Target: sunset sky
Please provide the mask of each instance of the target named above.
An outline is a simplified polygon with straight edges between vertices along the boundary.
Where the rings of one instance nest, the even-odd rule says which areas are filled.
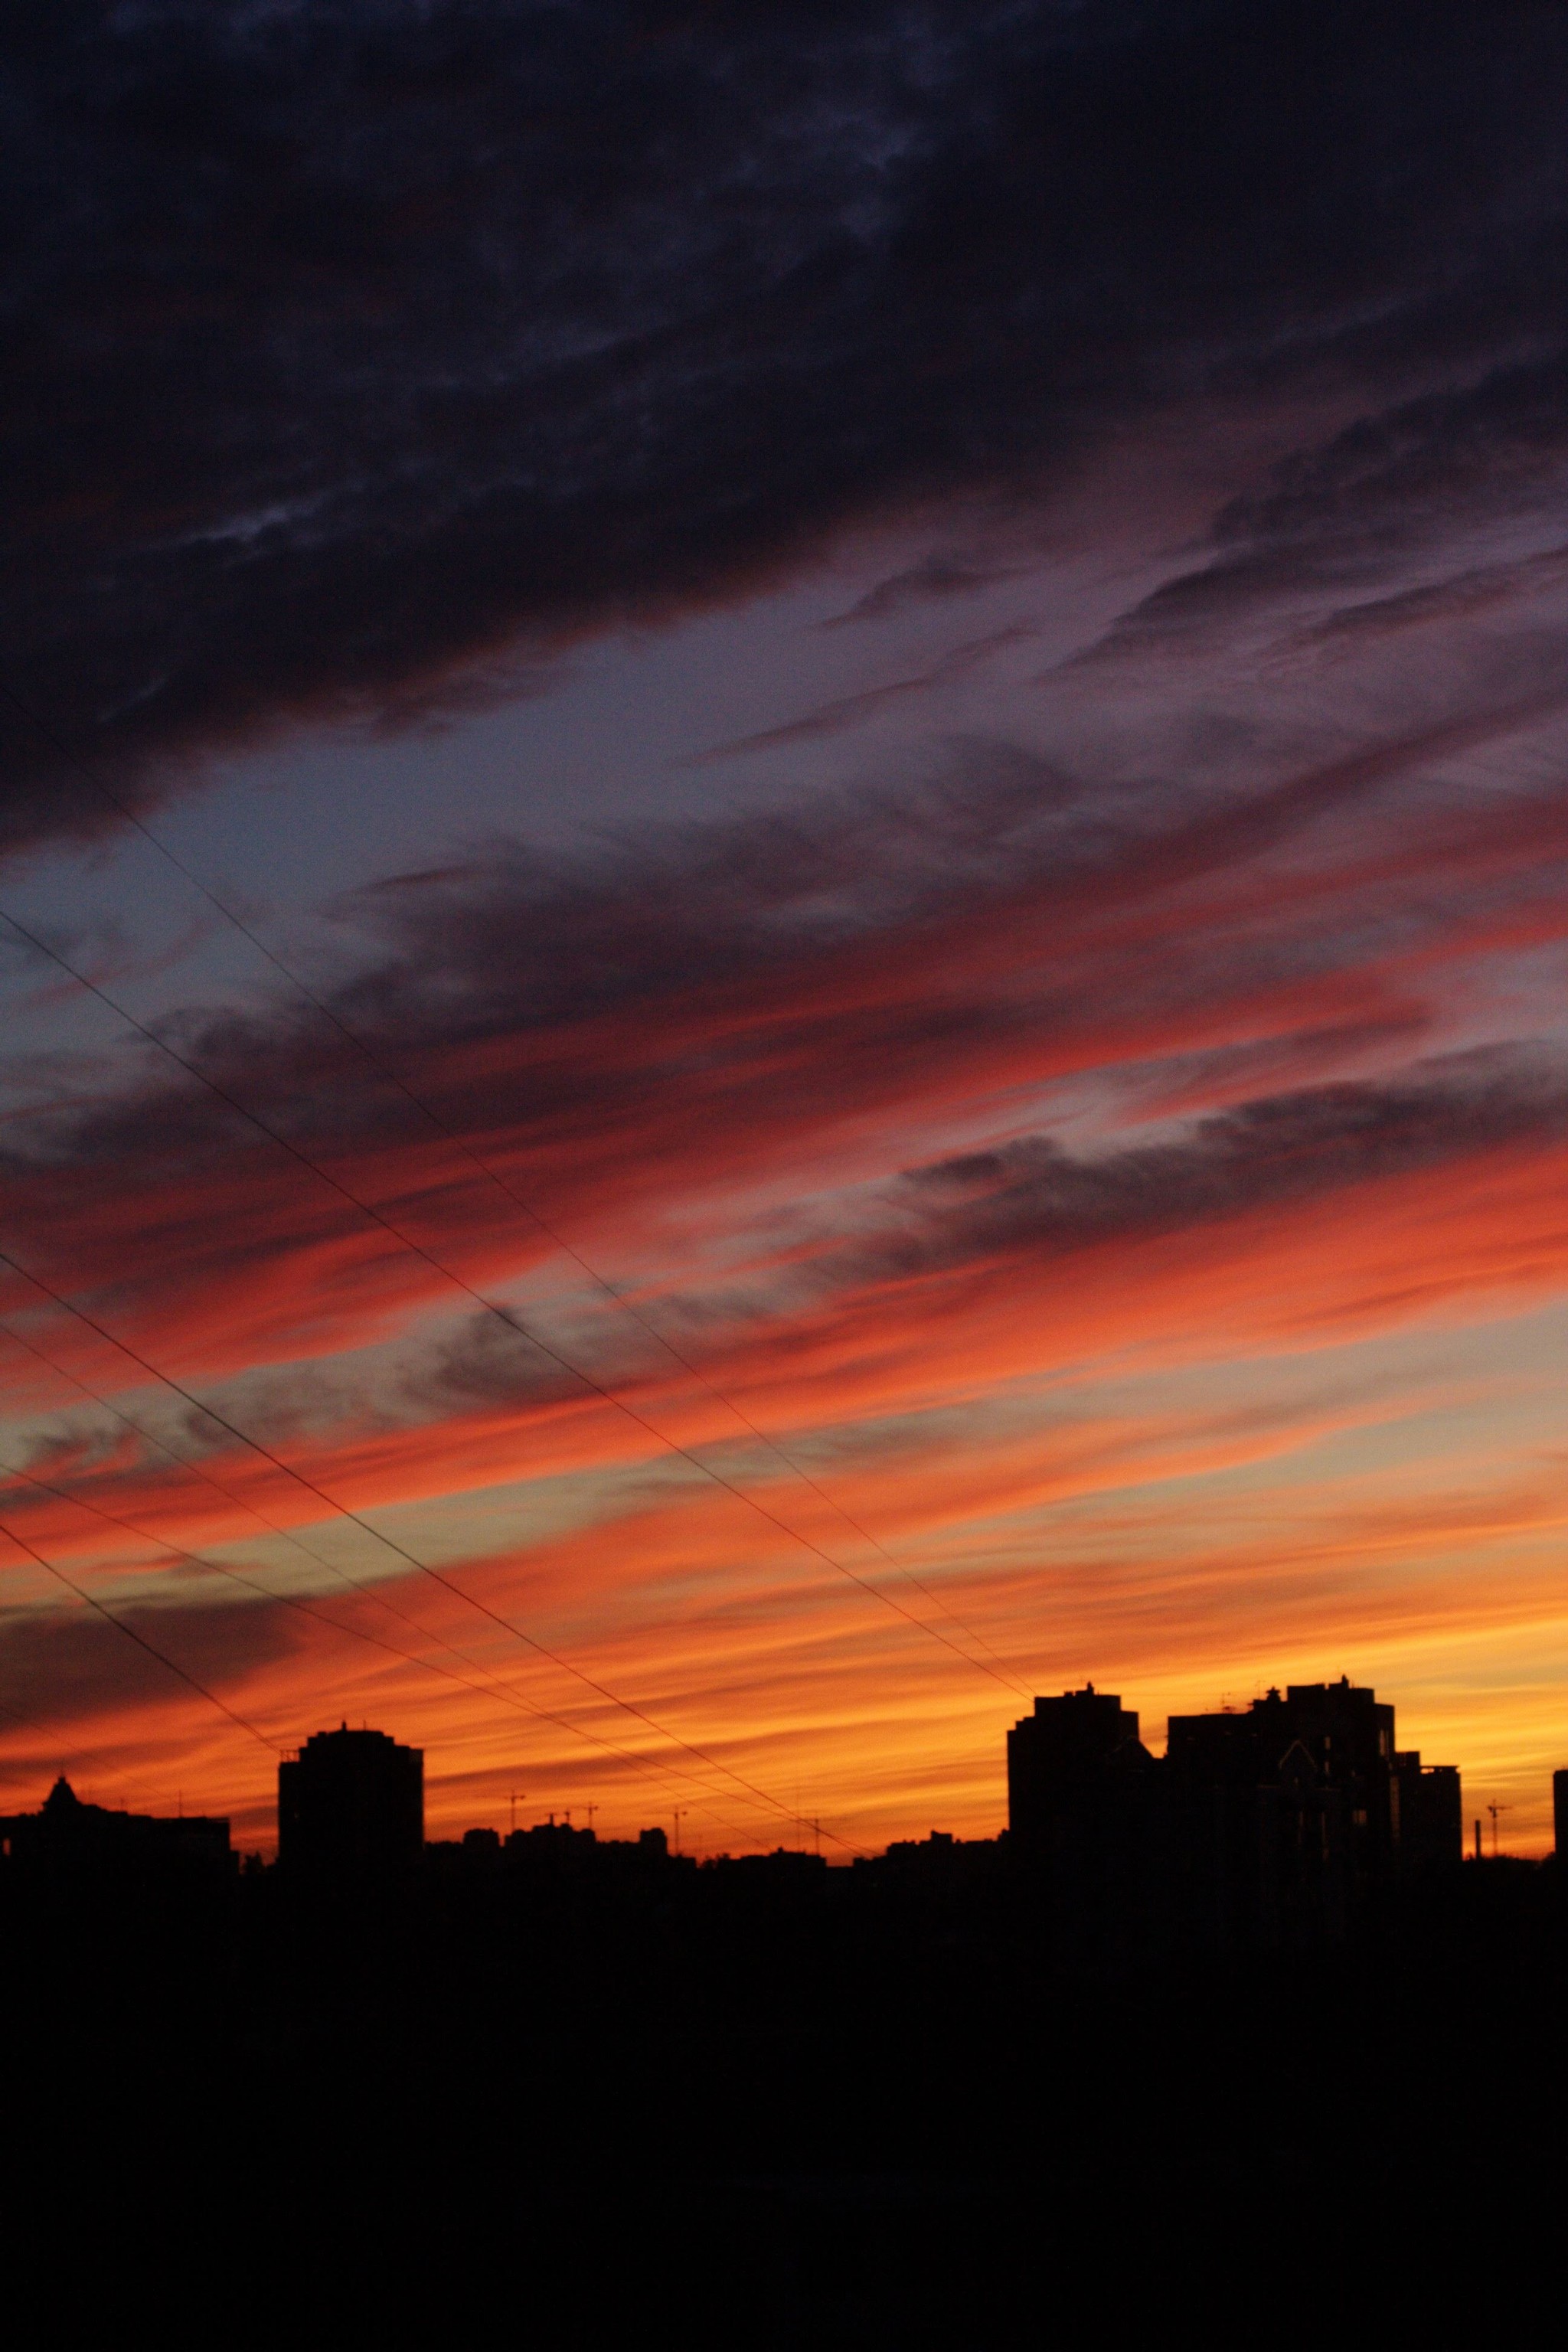
[[[270,1849],[277,1755],[343,1718],[423,1746],[431,1834],[566,1811],[614,1835],[658,1821],[699,1852],[820,1841],[836,1860],[935,1827],[986,1836],[1005,1821],[1004,1734],[1038,1690],[1118,1690],[1158,1749],[1167,1716],[1343,1673],[1396,1704],[1401,1745],[1462,1769],[1467,1822],[1493,1801],[1512,1851],[1550,1846],[1550,1772],[1568,1753],[1568,16],[1550,5],[1079,0],[663,6],[533,0],[60,0],[7,40],[8,541],[0,690],[5,1203],[0,1237],[0,1811],[36,1805],[58,1769],[100,1802],[229,1813],[242,1848]]]

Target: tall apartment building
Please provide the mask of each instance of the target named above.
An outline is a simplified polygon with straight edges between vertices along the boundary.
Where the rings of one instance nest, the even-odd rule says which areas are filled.
[[[1396,1881],[1461,1857],[1461,1795],[1457,1769],[1422,1765],[1418,1753],[1395,1748],[1394,1708],[1344,1680],[1272,1690],[1243,1709],[1171,1717],[1165,1759],[1157,1762],[1139,1740],[1137,1716],[1092,1688],[1042,1699],[1008,1737],[1010,1832],[1021,1863],[1034,1873],[1064,1944],[1174,1942],[1208,1949],[1337,1942]]]
[[[424,1843],[423,1752],[398,1744],[388,1734],[369,1729],[351,1730],[344,1725],[335,1731],[317,1732],[294,1757],[279,1767],[279,1861],[289,1875],[320,1884],[357,1883],[391,1876],[420,1859]]]

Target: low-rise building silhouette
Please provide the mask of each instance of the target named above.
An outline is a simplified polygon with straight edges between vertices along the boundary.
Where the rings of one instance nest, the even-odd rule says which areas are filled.
[[[279,1862],[288,1875],[321,1885],[363,1883],[393,1876],[418,1863],[424,1845],[423,1751],[402,1746],[384,1732],[343,1727],[317,1734],[279,1769]]]
[[[1460,1774],[1455,1766],[1422,1765],[1418,1751],[1395,1754],[1396,1841],[1398,1867],[1402,1876],[1418,1875],[1462,1858],[1463,1812]]]
[[[10,1877],[29,1890],[163,1894],[181,1891],[212,1891],[227,1885],[236,1868],[227,1818],[181,1815],[165,1817],[132,1813],[80,1801],[63,1774],[57,1780],[38,1812],[0,1817],[0,1852]]]

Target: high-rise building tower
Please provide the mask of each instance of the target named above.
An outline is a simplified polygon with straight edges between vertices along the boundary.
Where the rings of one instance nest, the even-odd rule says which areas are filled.
[[[323,1885],[389,1877],[419,1859],[424,1843],[423,1752],[398,1744],[385,1732],[350,1729],[345,1726],[310,1738],[296,1758],[281,1762],[279,1772],[279,1860],[289,1875]]]
[[[1007,1736],[1009,1826],[1016,1848],[1031,1853],[1050,1851],[1072,1834],[1103,1789],[1113,1760],[1139,1745],[1139,1717],[1122,1706],[1120,1696],[1096,1692],[1091,1683],[1084,1690],[1036,1698],[1034,1713],[1015,1725]]]
[[[1011,1849],[1042,1900],[1060,1949],[1081,1956],[1129,1954],[1167,1939],[1198,1949],[1310,1947],[1342,1941],[1404,1882],[1459,1862],[1462,1791],[1455,1768],[1423,1766],[1418,1752],[1396,1750],[1394,1707],[1347,1679],[1271,1690],[1244,1709],[1169,1717],[1166,1758],[1157,1763],[1139,1739],[1138,1716],[1092,1687],[1036,1701],[1034,1711],[1007,1734]],[[1560,1805],[1568,1809],[1568,1773],[1560,1783]]]
[[[1087,1960],[1130,1954],[1147,1946],[1163,1902],[1162,1770],[1139,1739],[1139,1717],[1116,1696],[1097,1692],[1090,1684],[1084,1690],[1036,1698],[1034,1713],[1013,1727],[1007,1737],[1010,1840],[1013,1852],[1041,1894],[1052,1942],[1060,1955]]]

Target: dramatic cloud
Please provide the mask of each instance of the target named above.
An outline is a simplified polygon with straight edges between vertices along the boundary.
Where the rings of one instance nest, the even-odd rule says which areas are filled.
[[[375,952],[334,1003],[348,1036],[305,1006],[180,1020],[166,1030],[187,1071],[141,1043],[123,1080],[13,1122],[5,1150],[13,1240],[21,1263],[124,1317],[149,1340],[165,1326],[208,1363],[328,1350],[394,1326],[419,1297],[462,1301],[438,1265],[477,1284],[505,1282],[556,1251],[556,1231],[634,1258],[704,1213],[732,1227],[745,1196],[809,1169],[816,1191],[883,1173],[916,1133],[930,1151],[1005,1095],[1093,1079],[1107,1142],[1120,1120],[1262,1095],[1183,1159],[1106,1161],[1174,1215],[1209,1216],[1220,1193],[1273,1202],[1424,1150],[1475,1150],[1485,1120],[1550,1121],[1551,1085],[1537,1076],[1403,1080],[1403,1093],[1272,1100],[1281,1087],[1367,1055],[1374,1064],[1466,1041],[1432,968],[1560,939],[1568,808],[1554,790],[1454,797],[1443,771],[1508,736],[1555,724],[1555,695],[1470,709],[1239,793],[1191,776],[1183,791],[1090,789],[1021,751],[970,750],[944,786],[689,827],[590,862],[510,852],[362,895],[348,910]],[[994,1202],[1059,1194],[1087,1217],[1098,1175],[1053,1160],[999,1167]]]
[[[68,0],[5,33],[8,484],[0,845],[21,848],[4,902],[98,984],[94,996],[8,930],[0,1300],[5,1524],[273,1736],[362,1715],[426,1744],[439,1823],[589,1799],[620,1828],[690,1800],[713,1843],[780,1832],[682,1739],[858,1835],[996,1825],[1002,1728],[1025,1690],[1094,1675],[1158,1717],[1268,1675],[1394,1676],[1413,1745],[1461,1723],[1499,1790],[1542,1772],[1563,1683],[1561,1360],[1568,1327],[1568,28],[1548,5],[1014,0],[773,7]],[[27,1785],[71,1758],[186,1789],[266,1832],[266,1752],[14,1547],[5,1571],[5,1759]],[[121,823],[78,759],[129,809],[208,775],[160,855]],[[216,752],[309,721],[288,756],[225,765]]]
[[[959,0],[687,10],[608,0],[341,0],[338,5],[64,0],[5,36],[9,448],[4,827],[13,842],[113,821],[65,754],[90,755],[123,795],[167,789],[172,759],[295,714],[356,712],[395,723],[475,676],[514,684],[542,646],[628,614],[658,614],[784,559],[842,520],[979,481],[1044,478],[1126,421],[1210,395],[1348,403],[1366,418],[1237,527],[1252,541],[1317,534],[1322,563],[1349,564],[1341,531],[1408,530],[1434,498],[1523,499],[1561,454],[1568,29],[1550,6],[1182,0],[1163,7]],[[939,568],[888,586],[870,612],[963,585]]]
[[[129,1715],[172,1701],[192,1714],[203,1709],[203,1700],[150,1650],[126,1640],[112,1623],[83,1604],[57,1612],[7,1611],[0,1682],[0,1711],[29,1723],[45,1704],[55,1736],[69,1741],[73,1722],[122,1710]],[[145,1641],[176,1658],[186,1673],[227,1694],[237,1706],[248,1675],[286,1659],[300,1646],[286,1610],[261,1601],[226,1608],[186,1594],[181,1606],[121,1608],[117,1613]]]
[[[1362,1185],[1520,1142],[1561,1144],[1568,1136],[1568,1071],[1487,1055],[1394,1085],[1341,1085],[1267,1099],[1201,1122],[1181,1139],[1087,1158],[1070,1156],[1047,1139],[1033,1139],[923,1169],[908,1185],[924,1228],[889,1249],[880,1267],[900,1276],[973,1255],[1057,1254],[1146,1234],[1165,1233]]]

